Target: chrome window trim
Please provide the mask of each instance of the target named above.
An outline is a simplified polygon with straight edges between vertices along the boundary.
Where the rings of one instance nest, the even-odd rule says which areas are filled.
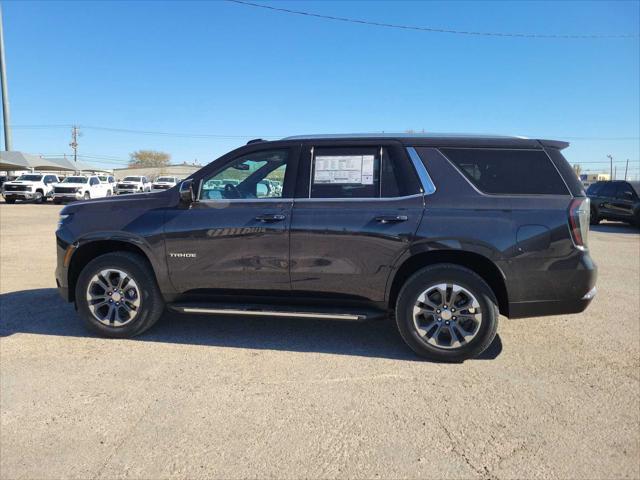
[[[307,198],[303,197],[299,198],[294,198],[294,203],[323,202],[379,202],[400,201],[413,198],[420,198],[425,195],[422,193],[412,194],[412,195],[396,197],[360,197],[350,198],[338,197],[316,198]]]
[[[411,160],[420,180],[422,186],[422,190],[424,195],[430,195],[436,192],[436,187],[428,173],[427,169],[419,156],[416,151],[414,147],[406,147],[407,152]]]
[[[282,203],[293,202],[294,198],[278,198],[271,197],[267,198],[259,198],[237,199],[206,199],[198,200],[198,202],[205,203],[217,203],[221,204],[230,203],[254,203],[273,202],[277,203],[280,202]]]
[[[198,202],[205,203],[217,203],[221,204],[228,203],[243,203],[280,202],[286,203],[289,202],[297,203],[322,202],[361,202],[400,201],[415,198],[419,198],[424,196],[423,192],[410,195],[397,197],[371,198],[362,198],[358,197],[354,198],[330,197],[324,198],[309,198],[305,197],[295,198],[288,197],[284,198],[278,198],[238,199],[206,199],[198,200]]]

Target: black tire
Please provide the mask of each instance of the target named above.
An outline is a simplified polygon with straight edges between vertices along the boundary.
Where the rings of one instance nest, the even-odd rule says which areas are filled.
[[[113,252],[97,257],[87,264],[81,272],[77,281],[75,291],[76,307],[86,326],[91,330],[102,336],[114,338],[129,338],[140,334],[152,327],[160,317],[164,309],[164,301],[151,268],[145,259],[136,254],[128,252]],[[102,323],[92,314],[86,299],[86,293],[93,276],[105,269],[116,269],[124,271],[135,281],[140,291],[140,306],[135,317],[131,322],[121,326],[110,326]]]
[[[597,225],[599,224],[601,220],[595,208],[591,208],[590,217],[590,224],[593,225]]]
[[[39,204],[43,203],[44,199],[44,195],[43,192],[38,190],[39,191],[36,191],[35,203]]]
[[[108,190],[106,194],[107,198],[108,197],[112,196],[112,191],[110,190]]]
[[[5,198],[5,203],[10,204],[15,204],[16,200],[17,199],[11,198],[7,198],[6,200]]]
[[[484,280],[474,272],[466,268],[453,264],[437,264],[420,270],[407,280],[400,292],[396,304],[396,322],[400,334],[409,347],[418,355],[433,360],[448,362],[459,362],[479,355],[490,346],[495,337],[497,332],[499,312],[494,293]],[[449,349],[442,348],[429,344],[419,333],[414,325],[413,308],[418,298],[427,288],[442,283],[454,283],[464,288],[476,298],[480,306],[482,314],[482,320],[478,328],[477,334],[467,343],[457,348]]]
[[[83,199],[86,200],[90,200],[91,196],[90,198],[90,194],[89,192],[85,192],[83,196]]]
[[[54,204],[58,205],[62,202],[59,200],[54,198],[53,201]]]

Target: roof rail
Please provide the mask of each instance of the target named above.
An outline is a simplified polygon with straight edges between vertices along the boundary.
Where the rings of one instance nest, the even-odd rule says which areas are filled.
[[[256,139],[249,140],[247,143],[247,145],[257,143],[266,142],[266,140],[260,138],[256,138]]]

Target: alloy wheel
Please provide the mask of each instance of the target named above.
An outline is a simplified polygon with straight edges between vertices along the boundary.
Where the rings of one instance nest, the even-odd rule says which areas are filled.
[[[118,269],[104,269],[92,277],[87,287],[86,298],[88,306],[95,319],[106,326],[115,327],[120,327],[132,322],[139,312],[141,302],[139,289],[134,279],[127,273]]]
[[[456,349],[468,344],[478,334],[482,321],[482,312],[479,302],[471,292],[463,287],[454,283],[443,283],[430,286],[418,296],[413,309],[414,326],[420,338],[425,342],[435,347],[445,349]]]

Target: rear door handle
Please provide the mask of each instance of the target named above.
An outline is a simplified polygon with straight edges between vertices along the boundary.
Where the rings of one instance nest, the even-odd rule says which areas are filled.
[[[394,216],[379,216],[375,218],[376,221],[380,223],[386,224],[391,223],[396,223],[403,222],[408,220],[408,216],[404,215],[398,215]]]
[[[255,221],[256,220],[267,223],[283,221],[286,218],[285,215],[279,214],[266,214],[262,215],[259,215],[255,217]]]

